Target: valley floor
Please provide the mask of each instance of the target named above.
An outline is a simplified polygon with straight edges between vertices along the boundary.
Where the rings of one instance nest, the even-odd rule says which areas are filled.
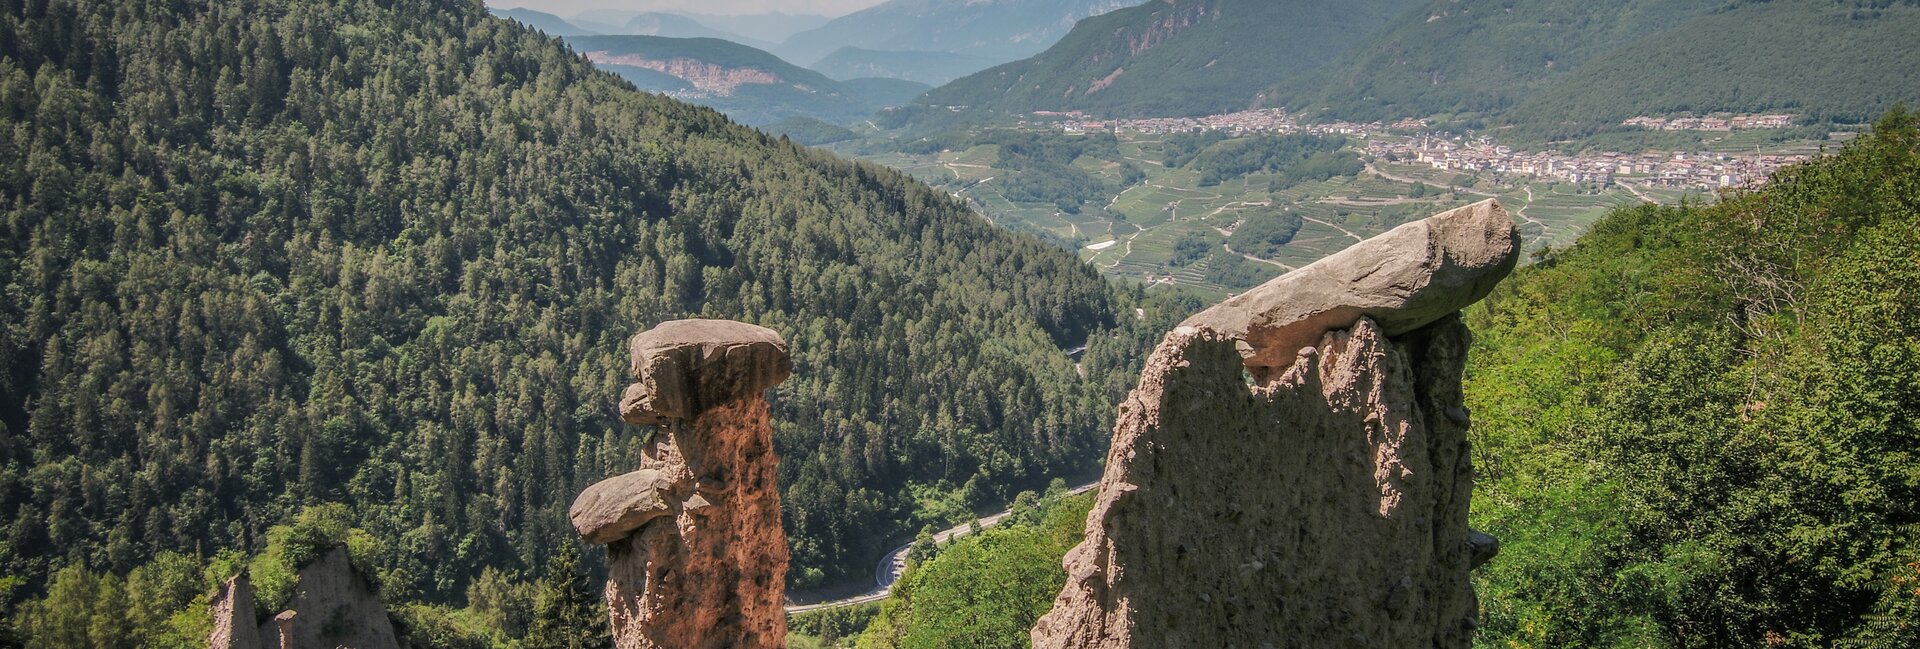
[[[1211,267],[1221,257],[1179,258],[1174,249],[1180,240],[1198,235],[1214,248],[1245,257],[1262,281],[1312,262],[1400,224],[1487,198],[1498,198],[1517,219],[1530,250],[1569,245],[1594,221],[1616,207],[1642,203],[1711,202],[1716,196],[1708,190],[1657,187],[1651,174],[1622,175],[1603,183],[1575,183],[1492,171],[1454,171],[1367,155],[1369,139],[1354,138],[1348,146],[1366,165],[1361,173],[1293,184],[1278,174],[1252,173],[1207,186],[1196,169],[1162,165],[1168,136],[1121,131],[1116,155],[1082,156],[1071,165],[1106,184],[1108,193],[1071,214],[1054,204],[1009,199],[1008,180],[1021,172],[995,166],[1001,159],[1000,145],[988,144],[924,154],[889,152],[863,154],[848,147],[840,151],[904,171],[965,199],[997,226],[1037,233],[1059,245],[1078,249],[1081,257],[1107,274],[1154,286],[1181,286],[1218,298],[1251,286],[1222,283]],[[1298,214],[1302,225],[1292,240],[1268,255],[1253,255],[1235,251],[1224,241],[1254,212]],[[1794,143],[1770,147],[1781,155],[1819,150],[1816,143]],[[1127,184],[1127,167],[1144,172],[1144,179]]]

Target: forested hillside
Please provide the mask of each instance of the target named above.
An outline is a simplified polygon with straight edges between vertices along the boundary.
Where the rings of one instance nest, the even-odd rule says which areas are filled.
[[[534,29],[542,31],[551,36],[573,36],[592,35],[596,33],[582,28],[554,15],[522,7],[492,10],[495,15],[520,22]]]
[[[1920,118],[1897,113],[1878,123],[1877,134],[1831,158],[1789,169],[1769,190],[1733,196],[1711,207],[1639,207],[1614,212],[1569,249],[1552,253],[1518,273],[1468,316],[1477,337],[1467,384],[1479,485],[1474,501],[1474,524],[1503,539],[1503,552],[1479,572],[1483,619],[1478,644],[1487,647],[1920,647],[1920,361]]]
[[[717,113],[641,92],[590,65],[558,41],[489,14],[479,2],[6,0],[0,16],[0,279],[0,559],[7,603],[38,597],[54,570],[122,576],[171,549],[188,572],[222,549],[261,550],[271,528],[310,506],[337,502],[375,548],[355,558],[376,571],[388,602],[459,602],[486,568],[496,584],[533,581],[556,550],[576,544],[564,508],[587,483],[633,468],[643,429],[622,426],[613,410],[626,374],[625,337],[658,321],[694,315],[746,320],[779,330],[794,347],[796,375],[772,395],[797,586],[863,573],[925,503],[989,504],[1097,458],[1134,345],[1132,304],[1070,255],[997,230],[950,197],[878,166],[846,162],[736,126]],[[1083,380],[1063,349],[1089,342]]]
[[[1176,0],[1143,4],[1082,21],[1062,40],[1038,56],[985,70],[936,89],[921,100],[939,106],[967,106],[1010,112],[1082,110],[1110,116],[1179,116],[1229,112],[1246,108],[1260,100],[1267,86],[1308,74],[1362,40],[1412,4],[1411,0]]]
[[[1920,68],[1920,49],[1912,46],[1920,32],[1920,0],[1832,2],[1746,2],[1688,20],[1621,47],[1569,73],[1564,80],[1532,96],[1518,106],[1507,119],[1518,123],[1608,125],[1639,115],[1776,112],[1800,115],[1807,122],[1867,123],[1889,107],[1902,102],[1920,102],[1920,80],[1911,72]]]
[[[1315,120],[1369,121],[1438,116],[1469,125],[1510,125],[1582,136],[1640,115],[1786,112],[1808,121],[1863,123],[1901,101],[1920,102],[1920,81],[1907,72],[1920,66],[1920,49],[1906,45],[1920,32],[1920,3],[1915,0],[1590,0],[1372,0],[1368,2],[1176,0],[1153,2],[1089,19],[1042,54],[963,77],[930,92],[922,101],[933,106],[967,106],[1008,113],[1079,110],[1107,117],[1174,116],[1226,113],[1256,105],[1286,107]]]
[[[1339,118],[1359,121],[1464,112],[1491,113],[1507,109],[1590,60],[1627,43],[1724,4],[1721,0],[1435,0],[1412,7],[1315,76],[1277,85],[1271,92],[1277,104],[1327,109]],[[1650,76],[1688,67],[1691,60],[1664,60],[1659,68],[1641,71]]]

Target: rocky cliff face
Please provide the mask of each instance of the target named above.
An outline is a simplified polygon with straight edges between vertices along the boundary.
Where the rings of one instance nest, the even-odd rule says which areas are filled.
[[[213,628],[208,645],[214,649],[399,649],[400,645],[386,609],[372,583],[352,566],[345,547],[336,547],[299,571],[297,587],[289,609],[278,614],[264,626],[255,616],[255,594],[245,572],[231,579],[211,597]]]
[[[399,649],[399,642],[386,610],[372,583],[352,566],[345,547],[336,547],[300,571],[298,586],[288,612],[283,612],[280,617],[291,617],[291,646],[283,646],[279,632],[265,634],[267,649]]]
[[[248,575],[243,572],[229,580],[213,594],[210,604],[214,625],[209,641],[210,649],[257,649],[263,645],[255,616],[255,594]]]
[[[1067,556],[1068,585],[1032,632],[1034,647],[1467,647],[1476,609],[1468,571],[1492,551],[1491,539],[1471,532],[1466,524],[1472,477],[1460,380],[1471,336],[1454,312],[1480,299],[1514,267],[1519,240],[1505,211],[1490,201],[1399,228],[1195,316],[1164,338],[1122,410],[1086,539]]]
[[[587,52],[586,57],[597,65],[623,65],[650,69],[683,79],[692,84],[700,92],[722,97],[733,96],[738,86],[756,84],[769,85],[787,82],[772,72],[754,68],[729,67],[689,58],[655,59],[637,55],[616,55],[601,51]]]
[[[590,542],[609,546],[609,580],[606,591],[616,646],[622,649],[779,648],[785,646],[784,584],[789,556],[780,517],[771,429],[764,392],[791,375],[791,362],[785,342],[772,330],[736,322],[692,320],[665,323],[632,338],[632,372],[639,382],[628,388],[620,406],[628,423],[657,425],[639,470],[598,483],[580,494],[569,512],[575,528]]]

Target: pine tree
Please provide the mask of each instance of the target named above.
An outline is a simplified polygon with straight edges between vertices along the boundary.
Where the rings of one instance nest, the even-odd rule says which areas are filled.
[[[577,542],[566,542],[551,560],[535,601],[532,621],[522,645],[523,649],[611,649],[612,645],[605,613],[600,603],[600,598],[579,569],[580,557]]]

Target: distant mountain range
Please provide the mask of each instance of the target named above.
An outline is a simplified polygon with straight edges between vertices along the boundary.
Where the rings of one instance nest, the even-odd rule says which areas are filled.
[[[986,59],[994,63],[1016,60],[1039,53],[1065,35],[1079,19],[1137,4],[1142,0],[893,0],[840,17],[817,28],[795,34],[774,50],[789,60],[812,65],[845,46],[882,51],[943,51]]]
[[[860,79],[837,81],[817,72],[791,64],[767,52],[723,39],[620,35],[616,36],[579,36],[566,39],[571,46],[601,68],[616,73],[643,90],[660,93],[717,109],[743,124],[763,126],[802,116],[833,124],[843,124],[862,119],[885,107],[903,105],[931,86],[896,79]]]
[[[831,19],[826,16],[777,12],[757,14],[731,15],[613,10],[591,10],[566,18],[528,8],[492,9],[495,15],[512,19],[555,36],[602,35],[647,35],[683,38],[720,38],[764,49],[770,48],[798,32],[824,25]]]
[[[1641,114],[1728,112],[1789,112],[1815,119],[1865,120],[1898,101],[1920,101],[1920,40],[1920,0],[1753,1],[1747,0],[1374,0],[1159,0],[1084,21],[1045,53],[956,80],[923,96],[923,103],[1021,113],[1039,110],[1081,110],[1108,116],[1173,116],[1223,112],[1257,106],[1286,106],[1322,119],[1369,120],[1437,116],[1501,123],[1596,126]]]
[[[659,36],[675,38],[712,38],[721,39],[761,49],[771,47],[773,43],[750,38],[711,27],[699,20],[684,15],[662,12],[647,12],[636,15],[628,20],[621,31],[608,35],[632,35]]]
[[[593,35],[600,32],[577,25],[555,15],[524,8],[491,9],[494,15],[513,20],[552,36],[566,37],[571,36]]]
[[[843,47],[812,65],[811,68],[836,79],[846,79],[866,77],[881,77],[901,79],[933,85],[939,85],[992,66],[996,62],[991,59],[947,52],[911,51],[886,51],[870,50],[854,47]]]
[[[820,15],[775,12],[768,13],[741,15],[721,15],[690,13],[682,14],[707,26],[755,40],[768,43],[781,43],[797,33],[819,27],[828,23],[832,19]]]
[[[1067,34],[1077,20],[1136,4],[1144,0],[894,0],[831,20],[823,16],[774,13],[735,16],[603,9],[583,12],[569,19],[530,9],[497,9],[493,12],[556,36],[627,35],[721,39],[763,50],[841,80],[872,77],[891,78],[938,85],[998,64],[1038,54]]]

